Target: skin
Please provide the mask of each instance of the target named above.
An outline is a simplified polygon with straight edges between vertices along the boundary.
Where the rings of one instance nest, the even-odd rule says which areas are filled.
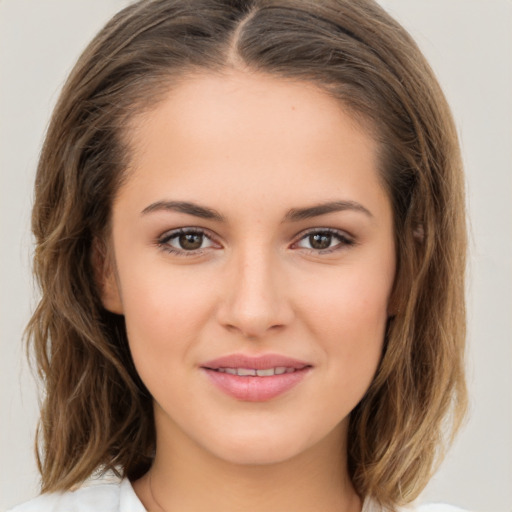
[[[107,309],[125,316],[130,347],[138,372],[154,398],[157,439],[156,459],[149,473],[132,485],[147,510],[225,511],[359,511],[362,504],[349,479],[346,462],[348,416],[368,389],[380,360],[395,270],[392,207],[379,177],[376,142],[335,100],[313,85],[249,72],[231,71],[224,74],[192,75],[171,91],[156,108],[134,119],[129,133],[133,158],[128,180],[120,190],[113,205],[112,236],[113,261],[103,276],[103,302]],[[308,362],[313,367],[297,386],[270,401],[260,402],[237,400],[217,389],[199,368],[207,360],[234,353],[253,355],[276,353]],[[217,211],[224,219],[207,219],[160,206],[165,201],[187,201]],[[199,237],[200,251],[188,251],[168,232],[185,226],[203,230],[207,236]],[[335,201],[347,201],[344,209],[291,221],[289,211]],[[309,236],[311,228],[322,233],[329,252],[318,249]],[[180,253],[168,253],[169,246]]]

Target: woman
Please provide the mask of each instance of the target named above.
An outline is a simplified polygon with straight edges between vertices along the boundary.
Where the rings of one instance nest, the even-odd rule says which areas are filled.
[[[139,1],[118,14],[92,42],[69,77],[52,119],[38,169],[32,226],[37,240],[35,268],[43,296],[27,330],[47,389],[40,427],[39,455],[43,496],[17,510],[187,510],[282,510],[363,511],[397,510],[420,494],[441,457],[447,420],[454,435],[464,413],[466,396],[463,372],[465,231],[462,174],[457,140],[448,107],[428,65],[406,32],[372,1]],[[110,470],[122,477],[122,482],[74,490],[94,473]]]

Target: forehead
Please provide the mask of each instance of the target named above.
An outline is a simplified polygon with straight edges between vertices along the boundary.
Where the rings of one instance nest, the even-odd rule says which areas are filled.
[[[342,101],[334,98],[326,89],[312,82],[285,78],[264,73],[231,70],[221,73],[197,72],[183,76],[172,85],[166,93],[158,95],[159,100],[156,105],[133,119],[130,125],[132,134],[143,135],[144,126],[155,121],[164,121],[167,128],[171,128],[172,118],[179,119],[180,133],[185,135],[191,131],[196,138],[202,135],[210,126],[216,125],[218,137],[224,140],[224,136],[230,132],[236,132],[240,137],[247,133],[253,138],[256,134],[271,137],[277,133],[284,137],[283,128],[292,128],[285,122],[291,122],[293,126],[292,134],[314,139],[319,135],[323,135],[332,128],[338,128],[341,117],[349,129],[370,137],[373,130],[371,123],[359,116],[354,115]],[[219,127],[225,130],[219,132]],[[134,141],[140,140],[137,136]]]
[[[170,89],[165,97],[152,109],[132,119],[129,136],[132,158],[131,167],[133,175],[130,181],[141,193],[153,184],[157,189],[167,183],[179,195],[182,189],[195,187],[195,194],[225,194],[224,185],[249,199],[251,190],[270,193],[292,196],[296,192],[310,195],[312,201],[325,199],[326,190],[333,195],[349,192],[363,184],[379,186],[377,145],[370,132],[350,115],[341,103],[318,86],[304,81],[294,81],[263,74],[234,71],[226,74],[199,74],[191,76]]]

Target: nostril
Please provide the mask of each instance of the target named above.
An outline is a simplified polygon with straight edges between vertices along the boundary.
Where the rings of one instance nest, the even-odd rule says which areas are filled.
[[[252,327],[237,326],[230,324],[226,326],[229,331],[233,332],[237,332],[243,335],[243,337],[249,340],[256,340],[260,338],[270,331],[275,331],[284,328],[284,325],[280,324],[276,324],[268,326],[264,324],[259,327],[254,326]]]
[[[218,323],[228,332],[242,336],[249,340],[257,340],[271,333],[275,333],[282,329],[293,320],[294,316],[288,294],[290,289],[282,283],[278,283],[275,278],[271,283],[270,277],[263,279],[254,277],[250,279],[245,279],[241,282],[231,283],[226,282],[219,295],[219,300],[216,313]]]

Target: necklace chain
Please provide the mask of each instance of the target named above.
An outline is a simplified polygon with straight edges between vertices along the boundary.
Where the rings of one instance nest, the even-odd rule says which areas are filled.
[[[149,489],[151,498],[155,505],[159,508],[161,512],[167,512],[160,504],[155,497],[154,494],[152,485],[151,472],[149,472],[148,479]]]
[[[157,500],[154,495],[151,476],[151,472],[149,472],[148,477],[148,482],[150,495],[153,502],[159,509],[162,512],[167,512],[160,504]],[[366,500],[365,500],[362,507],[362,512],[365,512],[367,509],[367,505]]]

